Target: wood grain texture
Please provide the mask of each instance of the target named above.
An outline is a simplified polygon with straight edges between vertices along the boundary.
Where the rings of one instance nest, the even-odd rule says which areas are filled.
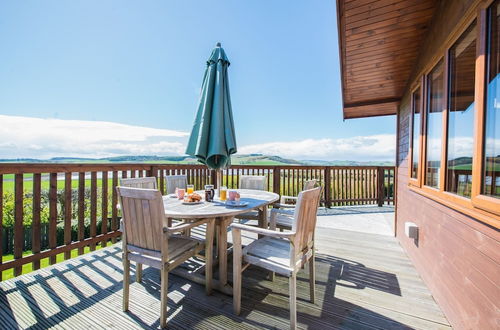
[[[407,83],[420,50],[421,45],[425,37],[436,7],[436,2],[431,0],[391,1],[376,1],[368,0],[352,2],[345,0],[337,0],[337,16],[339,36],[339,48],[341,64],[341,73],[344,119],[396,114],[398,103],[404,93]],[[356,105],[356,103],[370,103],[365,105]]]

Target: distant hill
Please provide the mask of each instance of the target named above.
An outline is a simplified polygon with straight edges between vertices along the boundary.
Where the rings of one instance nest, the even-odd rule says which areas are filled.
[[[129,156],[123,156],[99,158],[56,157],[45,160],[29,158],[15,159],[0,159],[0,162],[37,163],[156,163],[179,164],[199,164],[196,159],[190,156],[150,156],[133,155]],[[349,161],[300,160],[289,159],[277,156],[258,154],[250,154],[244,155],[238,154],[232,156],[232,165],[302,165],[331,166],[335,165],[342,166],[392,166],[394,162],[372,161],[367,162]]]

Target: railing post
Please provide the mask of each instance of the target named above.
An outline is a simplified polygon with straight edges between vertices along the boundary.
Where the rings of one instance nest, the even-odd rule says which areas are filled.
[[[328,208],[332,207],[331,206],[331,195],[332,197],[331,190],[332,189],[331,182],[331,169],[329,166],[325,166],[324,171],[324,183],[325,187],[324,188],[325,206]]]
[[[383,206],[384,202],[384,168],[382,167],[377,167],[377,190],[378,206],[381,207]]]
[[[280,185],[281,171],[280,167],[276,166],[274,166],[273,169],[273,192],[279,195],[281,195],[280,192]]]

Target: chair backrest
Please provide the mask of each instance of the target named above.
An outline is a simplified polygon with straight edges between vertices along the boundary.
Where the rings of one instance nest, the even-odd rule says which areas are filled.
[[[266,177],[264,176],[259,176],[241,175],[240,177],[239,188],[242,189],[265,190],[266,190]]]
[[[296,233],[294,244],[297,254],[307,248],[313,240],[317,217],[317,214],[321,192],[321,187],[303,191],[299,193],[297,205],[294,214],[294,220],[292,226],[292,231]]]
[[[120,186],[132,188],[154,189],[157,189],[157,181],[155,177],[143,177],[141,178],[124,178],[120,179]]]
[[[185,189],[187,188],[187,176],[185,175],[167,175],[169,176],[165,176],[166,184],[166,190],[167,194],[170,194],[175,193],[176,188],[180,188]]]
[[[159,190],[151,189],[132,188],[120,186],[116,187],[123,216],[124,238],[125,244],[153,251],[161,251],[162,238],[163,228],[168,226],[167,220],[164,215],[165,214],[162,196]]]
[[[317,180],[315,179],[311,179],[306,181],[305,182],[303,188],[303,190],[309,190],[314,188],[317,182]]]

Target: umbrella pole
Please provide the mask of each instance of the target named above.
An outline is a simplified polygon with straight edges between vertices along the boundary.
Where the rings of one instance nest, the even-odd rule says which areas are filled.
[[[220,169],[218,170],[217,171],[217,190],[218,196],[220,199],[220,191],[222,184],[222,170]]]

